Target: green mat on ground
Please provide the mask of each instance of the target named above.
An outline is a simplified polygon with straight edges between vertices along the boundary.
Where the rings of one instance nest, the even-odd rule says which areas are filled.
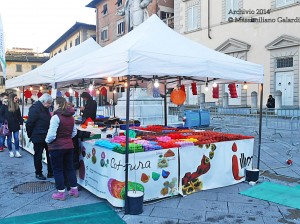
[[[240,192],[240,194],[255,198],[273,202],[279,204],[295,208],[300,209],[300,188],[295,187],[291,187],[270,182],[265,182],[256,185],[244,191]]]
[[[127,223],[118,216],[116,212],[111,209],[107,204],[103,203],[97,203],[95,204],[85,205],[68,208],[55,210],[51,211],[32,214],[20,216],[12,217],[0,220],[0,224],[53,224],[51,223],[59,224],[63,224],[70,223],[74,224],[78,223],[85,224],[83,223],[90,224],[112,224],[112,223],[116,224],[120,224]]]

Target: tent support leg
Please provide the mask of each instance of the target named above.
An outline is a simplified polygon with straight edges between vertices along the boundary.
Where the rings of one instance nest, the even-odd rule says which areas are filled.
[[[164,87],[164,125],[167,126],[167,108],[168,110],[167,105],[167,86],[165,82]]]
[[[260,113],[259,121],[259,125],[258,142],[258,154],[257,169],[259,169],[260,163],[260,159],[261,145],[262,129],[262,113],[263,97],[263,85],[261,82],[260,87],[260,108],[259,115]]]
[[[22,88],[23,93],[22,96],[22,118],[24,115],[24,99],[25,101],[24,96],[24,85]],[[24,134],[24,128],[23,130],[24,126],[21,131],[21,140],[20,138],[21,143],[21,147],[24,151],[24,145],[23,144],[24,140],[23,142]]]
[[[129,149],[129,121],[130,103],[130,77],[128,74],[127,79],[127,83],[126,102],[126,140],[125,159],[125,214],[129,214],[128,197],[128,171]]]

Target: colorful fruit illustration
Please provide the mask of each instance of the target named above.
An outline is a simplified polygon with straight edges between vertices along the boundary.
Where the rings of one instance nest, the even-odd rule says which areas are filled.
[[[202,189],[203,185],[203,183],[197,178],[200,176],[208,172],[210,168],[210,159],[204,155],[203,156],[201,160],[201,164],[197,167],[196,172],[190,173],[192,172],[187,172],[183,178],[182,179],[182,188],[183,194],[190,194],[194,192]]]
[[[116,198],[124,200],[125,196],[125,182],[122,182],[112,178],[108,180],[108,188],[111,195]],[[139,191],[144,192],[144,188],[142,184],[134,182],[128,182],[128,190],[131,191],[136,190],[134,191]]]
[[[166,158],[162,158],[158,160],[158,165],[156,165],[160,168],[168,167],[168,162]]]
[[[144,173],[143,172],[141,176],[141,180],[143,183],[147,183],[149,181],[150,177],[150,176]]]
[[[159,179],[160,175],[159,173],[153,172],[152,173],[152,178],[155,182],[156,181]]]
[[[233,155],[232,158],[232,170],[233,176],[235,180],[240,180],[245,177],[243,176],[239,176],[239,164],[238,157],[235,155]],[[233,143],[232,147],[232,151],[235,152],[237,152],[238,149],[236,143]]]
[[[162,170],[162,177],[165,178],[169,178],[167,177],[171,174],[170,173],[169,171]]]

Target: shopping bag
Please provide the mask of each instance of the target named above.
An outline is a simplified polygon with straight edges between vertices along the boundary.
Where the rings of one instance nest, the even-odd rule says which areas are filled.
[[[6,136],[10,134],[10,132],[8,128],[8,122],[6,121],[4,121],[1,126],[0,129],[0,135],[5,136]]]

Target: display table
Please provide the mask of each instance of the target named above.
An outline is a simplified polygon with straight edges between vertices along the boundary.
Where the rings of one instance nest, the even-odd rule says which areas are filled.
[[[227,186],[244,181],[244,173],[246,168],[252,167],[253,149],[254,139],[243,139],[234,141],[220,142],[198,146],[191,146],[150,151],[129,154],[129,190],[134,189],[144,191],[144,201],[147,201],[179,194],[183,195],[187,195],[198,191]],[[94,145],[95,140],[82,142],[82,151],[80,159],[80,166],[78,183],[92,193],[99,197],[107,199],[113,206],[120,207],[124,207],[125,183],[125,155]]]

